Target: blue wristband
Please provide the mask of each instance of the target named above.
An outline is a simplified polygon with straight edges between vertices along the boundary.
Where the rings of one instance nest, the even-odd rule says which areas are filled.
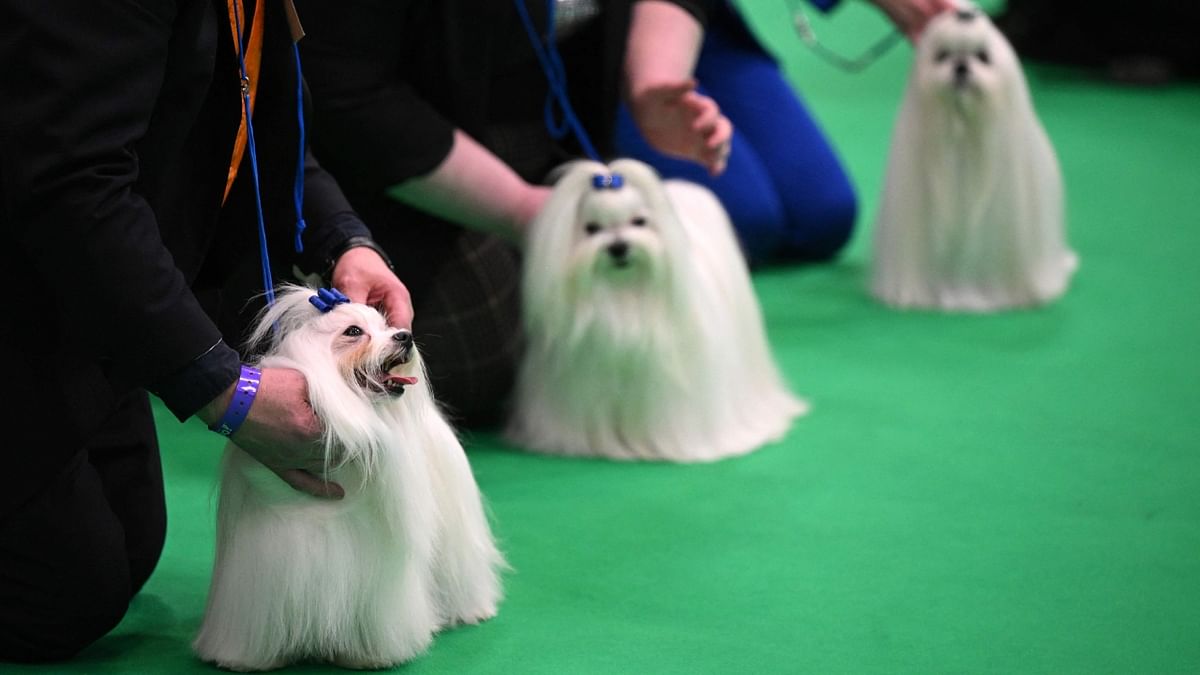
[[[229,405],[222,418],[217,422],[209,427],[210,430],[227,437],[235,433],[245,420],[258,392],[261,376],[261,371],[253,366],[242,364],[238,382]]]

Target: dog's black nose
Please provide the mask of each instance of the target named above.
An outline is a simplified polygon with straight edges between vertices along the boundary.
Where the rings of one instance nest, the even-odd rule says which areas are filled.
[[[623,258],[629,253],[629,246],[627,242],[621,241],[616,241],[609,245],[607,249],[610,255],[615,258]]]
[[[405,348],[411,347],[413,340],[411,332],[406,329],[402,329],[393,335],[393,340],[397,341]]]
[[[954,75],[957,80],[965,80],[969,74],[969,68],[965,61],[957,61],[954,66]]]
[[[970,21],[976,17],[976,11],[969,9],[960,9],[956,11],[956,16],[959,21],[966,22]]]

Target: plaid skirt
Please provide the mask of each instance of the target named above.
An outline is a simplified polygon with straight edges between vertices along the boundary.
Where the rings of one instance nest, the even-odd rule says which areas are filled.
[[[454,424],[463,427],[493,427],[503,422],[514,380],[522,343],[520,308],[520,257],[513,245],[494,236],[461,229],[448,255],[419,295],[414,295],[414,335],[426,364],[433,392]],[[398,267],[398,275],[404,280],[404,270]]]

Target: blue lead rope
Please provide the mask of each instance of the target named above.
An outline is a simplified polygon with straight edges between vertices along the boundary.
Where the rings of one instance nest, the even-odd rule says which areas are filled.
[[[249,81],[244,56],[246,45],[241,23],[241,2],[234,0],[234,18],[239,40],[237,53],[239,64],[244,112],[247,126],[247,142],[251,164],[259,236],[262,271],[266,296],[268,304],[274,304],[273,276],[271,272],[262,204],[255,140],[252,118]]]
[[[303,252],[302,235],[306,228],[306,223],[303,217],[304,184],[306,147],[306,131],[304,111],[303,88],[303,81],[298,43],[293,41],[293,51],[296,75],[297,114],[299,134],[298,164],[294,187],[294,198],[296,219],[295,249],[297,253]]]
[[[553,138],[560,139],[566,136],[568,130],[572,131],[585,153],[594,161],[602,161],[570,104],[566,82],[565,68],[556,48],[554,39],[552,34],[555,20],[555,0],[547,0],[547,37],[543,38],[538,34],[523,0],[513,0],[539,62],[547,78],[549,90],[544,111],[545,125]],[[554,108],[555,102],[561,110],[563,118],[561,122],[555,121]]]
[[[237,54],[242,85],[242,96],[247,128],[247,143],[251,165],[259,236],[261,265],[265,294],[268,306],[275,302],[273,275],[271,271],[261,192],[247,71],[244,57],[246,45],[241,23],[241,0],[234,0],[234,19],[239,39]],[[303,252],[302,235],[306,227],[303,217],[303,202],[306,147],[306,132],[303,103],[303,81],[298,44],[293,41],[293,53],[296,72],[297,112],[299,135],[299,148],[293,197],[296,215],[295,247],[297,252]]]

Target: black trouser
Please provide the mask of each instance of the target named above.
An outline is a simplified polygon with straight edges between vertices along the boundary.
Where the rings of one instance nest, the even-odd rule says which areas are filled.
[[[144,392],[129,397],[99,435],[30,500],[0,519],[0,661],[40,661],[68,659],[115,627],[126,612],[130,599],[138,592],[157,564],[165,537],[166,516],[159,451],[149,400]],[[29,478],[9,475],[8,481]]]

